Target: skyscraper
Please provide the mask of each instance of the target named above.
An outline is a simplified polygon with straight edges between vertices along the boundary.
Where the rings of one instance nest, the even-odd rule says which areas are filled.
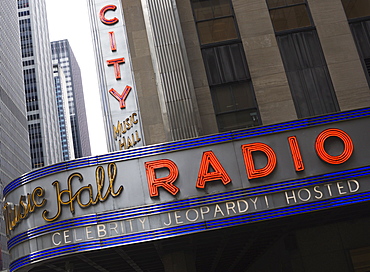
[[[91,151],[88,130],[83,90],[80,68],[69,44],[68,40],[63,40],[59,41],[54,41],[51,43],[52,53],[52,57],[54,65],[59,65],[65,76],[67,93],[68,97],[69,113],[72,130],[74,152],[74,156],[77,158],[91,155]]]
[[[56,95],[58,110],[59,123],[63,157],[63,161],[74,159],[74,151],[72,131],[71,120],[69,112],[68,96],[67,89],[67,85],[66,78],[63,71],[57,61],[58,60],[53,60],[54,65],[53,66],[53,70],[54,80]]]
[[[46,15],[45,0],[18,0],[18,11],[22,52],[24,81],[25,88],[27,112],[32,168],[36,168],[62,161],[62,156],[59,131],[59,127],[57,105],[55,95],[50,45]]]
[[[25,97],[23,84],[21,54],[20,50],[19,33],[19,29],[17,15],[17,7],[15,1],[9,0],[4,0],[0,6],[0,181],[1,193],[0,197],[1,203],[3,198],[2,191],[3,187],[15,178],[31,169],[27,123],[25,104]],[[4,223],[4,221],[0,219],[1,231],[1,244],[0,269],[9,267],[9,257],[7,251]],[[2,213],[1,218],[3,219]]]

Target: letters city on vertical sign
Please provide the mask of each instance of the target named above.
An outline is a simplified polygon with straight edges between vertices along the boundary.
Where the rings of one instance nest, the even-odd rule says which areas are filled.
[[[103,96],[107,97],[108,105],[103,106],[109,108],[112,122],[109,126],[108,133],[114,137],[108,137],[114,140],[115,151],[124,150],[143,145],[140,114],[137,99],[137,95],[131,65],[131,59],[128,44],[127,36],[121,4],[119,0],[113,0],[106,4],[100,4],[96,3],[97,7],[98,25],[102,54],[101,53],[105,75],[105,89],[100,91],[105,92]]]

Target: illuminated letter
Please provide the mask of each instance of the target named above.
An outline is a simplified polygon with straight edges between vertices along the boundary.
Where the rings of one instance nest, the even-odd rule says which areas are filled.
[[[108,25],[113,25],[119,21],[115,16],[113,19],[108,19],[105,17],[105,13],[109,10],[115,11],[117,7],[114,5],[107,5],[100,10],[100,14],[99,14],[101,22]]]
[[[349,135],[343,131],[339,129],[326,129],[318,135],[317,139],[316,137],[315,147],[317,155],[324,161],[330,164],[340,164],[345,162],[351,157],[354,147],[351,139]],[[337,156],[333,156],[327,153],[325,149],[324,144],[327,138],[329,138],[330,137],[337,137],[342,140],[344,144],[344,148],[343,152],[339,155]]]
[[[107,60],[108,66],[112,66],[113,64],[115,76],[117,80],[120,79],[121,79],[120,66],[118,65],[125,63],[125,59],[123,58],[119,58],[117,59]]]
[[[114,139],[117,140],[117,137],[121,137],[123,133],[126,133],[126,127],[122,125],[123,124],[119,121],[117,122],[117,126],[116,128],[113,124],[113,131]]]
[[[52,241],[55,246],[57,246],[61,244],[61,241],[57,242],[55,240],[55,236],[57,235],[61,236],[62,235],[58,232],[57,232],[53,234],[52,237]]]
[[[175,182],[178,176],[178,169],[176,165],[173,161],[166,159],[162,159],[164,160],[160,160],[148,162],[145,163],[147,179],[149,188],[150,195],[151,197],[158,196],[158,187],[162,187],[173,195],[175,195],[179,192],[179,188],[173,185],[172,183]],[[157,178],[155,173],[155,169],[159,169],[160,168],[168,168],[169,174],[167,177]]]
[[[266,144],[262,143],[251,143],[253,144],[248,144],[242,145],[242,150],[246,168],[248,179],[252,179],[257,178],[264,177],[268,175],[273,171],[276,166],[276,156],[272,148]],[[259,169],[255,169],[254,160],[253,162],[252,152],[256,151],[259,151],[264,153],[267,157],[267,163],[265,167]]]
[[[117,49],[115,37],[115,35],[114,31],[110,31],[112,32],[109,32],[110,45],[112,53],[113,52],[117,50]]]
[[[113,88],[108,91],[118,100],[120,104],[120,108],[123,109],[126,107],[125,101],[132,88],[130,86],[126,86],[122,94],[120,94],[114,89]]]
[[[359,186],[359,182],[356,180],[348,180],[347,182],[349,189],[349,190],[351,193],[356,192],[358,191],[360,187]],[[351,183],[354,183],[355,184],[355,188],[353,188],[351,187]]]
[[[288,141],[290,148],[294,164],[296,172],[297,171],[303,171],[304,169],[304,165],[301,154],[300,150],[296,136],[290,136],[292,137],[288,137]]]
[[[104,237],[107,235],[106,226],[103,224],[98,224],[97,226],[97,230],[98,236],[99,238]]]
[[[224,185],[228,184],[231,180],[231,179],[228,175],[215,155],[212,151],[207,151],[203,153],[203,154],[198,175],[198,178],[196,183],[196,187],[199,188],[204,188],[206,182],[216,180],[221,180]],[[210,167],[212,167],[213,172],[209,172]]]

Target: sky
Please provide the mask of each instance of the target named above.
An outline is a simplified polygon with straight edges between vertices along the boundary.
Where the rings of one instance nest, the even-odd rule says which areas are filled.
[[[61,1],[51,0],[45,0],[46,4],[49,29],[50,41],[54,41],[68,39],[81,70],[84,92],[85,104],[89,130],[92,155],[98,155],[107,153],[106,143],[101,108],[95,64],[95,60],[90,30],[90,26],[86,0],[65,0]]]

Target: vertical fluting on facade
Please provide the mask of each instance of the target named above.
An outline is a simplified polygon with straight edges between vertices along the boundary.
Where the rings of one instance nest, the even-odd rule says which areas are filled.
[[[184,49],[184,45],[177,10],[176,3],[172,0],[158,0],[152,1],[146,0],[142,0],[145,22],[149,39],[150,49],[152,53],[152,60],[156,76],[157,85],[160,99],[162,114],[167,124],[167,133],[172,141],[187,138],[197,137],[200,124],[197,106],[194,102],[194,89],[190,75],[187,57]]]

